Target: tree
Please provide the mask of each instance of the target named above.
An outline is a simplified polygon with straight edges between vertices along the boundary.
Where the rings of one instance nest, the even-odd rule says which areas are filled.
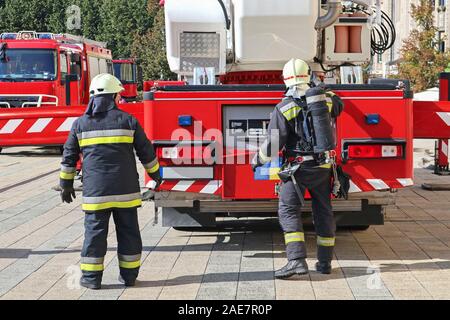
[[[115,56],[125,58],[130,57],[131,53],[130,49],[136,36],[140,36],[146,33],[153,23],[153,18],[147,11],[147,0],[136,0],[132,1],[124,0],[108,0],[103,2],[100,13],[101,26],[99,32],[98,39],[109,43],[109,48],[113,50]]]
[[[168,64],[166,52],[165,21],[165,16],[164,9],[160,7],[157,1],[150,0],[148,4],[148,12],[151,17],[154,17],[152,28],[145,34],[141,36],[136,36],[132,48],[132,55],[138,58],[143,71],[143,75],[144,79],[161,80],[174,80],[177,78],[175,74],[171,72]]]
[[[115,58],[126,58],[130,57],[137,58],[142,63],[145,79],[173,79],[174,75],[170,71],[167,62],[165,50],[165,32],[164,11],[159,5],[159,0],[73,0],[68,3],[63,0],[0,0],[0,32],[16,32],[24,30],[33,30],[41,32],[66,33],[80,35],[93,40],[108,42],[108,48],[111,49]],[[67,10],[70,5],[78,6],[81,11],[81,29],[71,29],[67,22],[69,18]]]
[[[450,60],[450,56],[449,52],[440,52],[438,46],[436,37],[438,30],[434,23],[434,7],[431,1],[427,0],[420,0],[418,4],[411,6],[411,15],[418,27],[412,31],[410,37],[404,41],[403,46],[400,51],[402,60],[398,67],[399,69],[399,77],[410,80],[415,91],[422,91],[434,87],[439,79],[439,75],[445,68]]]

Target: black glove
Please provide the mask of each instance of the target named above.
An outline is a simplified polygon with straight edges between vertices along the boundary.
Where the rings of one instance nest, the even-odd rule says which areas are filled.
[[[343,101],[339,96],[335,95],[333,95],[331,99],[332,99],[333,103],[332,117],[334,118],[338,118],[343,112],[345,108],[344,102]]]
[[[161,176],[158,174],[156,175],[152,175],[151,177],[156,184],[153,190],[155,190],[155,191],[159,189],[163,181]]]
[[[161,177],[157,177],[159,178],[155,179],[156,185],[154,190],[158,190],[160,187],[163,181]]]
[[[67,203],[69,204],[73,202],[76,198],[76,194],[74,189],[73,187],[71,188],[67,188],[62,190],[61,193],[61,198],[63,202],[63,203]]]
[[[264,164],[262,163],[258,154],[256,154],[251,163],[252,169],[255,173],[256,172],[258,168],[264,166]]]
[[[344,172],[342,167],[338,165],[337,169],[337,173],[338,177],[341,187],[339,192],[338,193],[338,198],[348,200],[349,195],[350,185],[351,176]]]

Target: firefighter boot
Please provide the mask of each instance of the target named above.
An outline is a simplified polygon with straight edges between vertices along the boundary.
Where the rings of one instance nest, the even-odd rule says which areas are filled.
[[[101,282],[96,282],[87,281],[86,279],[82,278],[80,280],[80,286],[81,286],[88,289],[95,290],[100,290],[101,288]]]
[[[136,284],[136,280],[128,280],[126,281],[120,274],[118,280],[118,281],[123,284],[127,287],[134,287]]]
[[[275,272],[275,278],[280,279],[286,279],[291,277],[295,275],[305,275],[309,273],[308,266],[305,259],[298,259],[300,260],[295,260],[289,261],[287,265],[279,270]]]
[[[317,262],[316,267],[316,271],[322,274],[327,275],[331,274],[332,272],[332,266],[330,262]]]

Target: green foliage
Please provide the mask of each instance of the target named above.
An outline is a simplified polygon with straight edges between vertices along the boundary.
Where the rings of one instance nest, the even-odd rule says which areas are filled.
[[[113,52],[115,58],[124,58],[133,57],[142,62],[144,79],[171,79],[173,76],[168,68],[165,50],[164,25],[164,10],[159,5],[159,0],[73,0],[69,2],[61,0],[0,0],[0,32],[15,32],[23,30],[33,30],[41,32],[66,33],[81,35],[90,39],[107,42],[109,47]],[[81,30],[67,30],[67,23],[68,17],[66,10],[71,5],[77,5],[81,10]]]
[[[419,92],[436,86],[440,73],[444,71],[450,59],[450,54],[448,51],[443,53],[439,51],[436,36],[438,31],[435,25],[433,4],[427,0],[420,0],[418,4],[411,7],[411,16],[416,21],[417,29],[413,30],[409,38],[404,42],[400,52],[403,59],[399,66],[399,77],[411,80],[414,90]]]
[[[132,47],[133,56],[139,57],[141,66],[142,66],[144,79],[163,80],[176,80],[176,75],[171,72],[167,62],[166,53],[165,28],[165,19],[164,10],[160,9],[156,2],[150,1],[148,5],[148,11],[154,18],[153,27],[142,36],[137,36]]]

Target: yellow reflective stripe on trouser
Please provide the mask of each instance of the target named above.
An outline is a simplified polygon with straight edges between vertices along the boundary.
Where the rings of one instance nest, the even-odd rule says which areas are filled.
[[[72,173],[60,172],[60,178],[64,180],[74,180],[76,176],[76,173]]]
[[[297,106],[295,106],[288,110],[283,112],[284,117],[289,121],[297,117],[300,111],[301,111],[301,107]]]
[[[141,260],[133,262],[119,261],[119,267],[123,269],[136,269],[140,267],[141,265]]]
[[[91,272],[100,272],[104,271],[104,265],[102,264],[81,264],[81,269],[82,271]]]
[[[320,168],[327,169],[331,169],[332,168],[332,164],[326,164],[319,167]]]
[[[331,247],[335,246],[336,238],[330,238],[322,237],[318,237],[317,240],[317,244],[320,246],[327,247]]]
[[[122,209],[133,208],[142,206],[142,199],[137,199],[137,200],[122,202],[110,202],[94,204],[83,204],[82,207],[83,211],[97,211],[115,208]]]
[[[120,136],[116,136],[114,137],[103,137],[87,139],[81,140],[79,141],[80,147],[84,147],[89,146],[103,144],[133,144],[134,142],[134,137]]]
[[[296,232],[294,233],[289,233],[285,234],[285,243],[287,244],[295,242],[305,242],[305,234],[301,232]]]

